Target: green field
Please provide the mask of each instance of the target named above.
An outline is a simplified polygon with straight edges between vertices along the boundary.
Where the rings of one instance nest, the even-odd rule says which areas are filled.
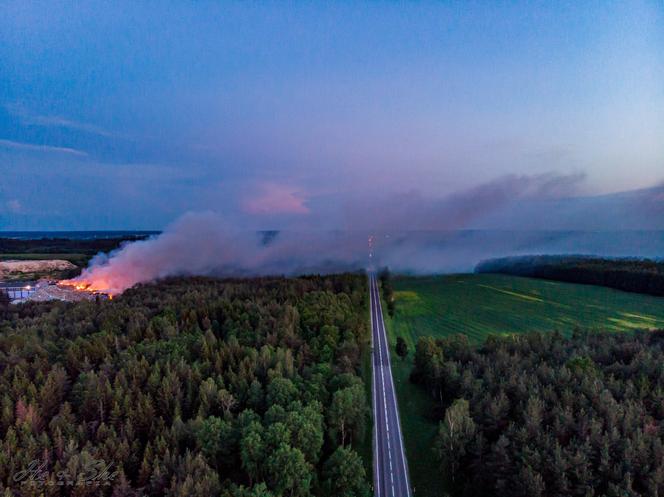
[[[431,403],[422,389],[408,381],[414,348],[418,337],[430,335],[441,337],[463,332],[475,344],[481,343],[491,333],[519,333],[531,331],[559,331],[565,335],[571,334],[575,327],[607,330],[616,332],[644,328],[664,328],[664,298],[623,292],[607,288],[563,283],[501,275],[482,274],[394,278],[393,285],[395,290],[396,310],[393,320],[385,316],[393,352],[397,336],[402,336],[407,341],[410,354],[403,362],[392,352],[393,373],[397,391],[412,483],[415,488],[415,496],[440,497],[443,493],[444,484],[431,451],[431,443],[438,426],[430,417]]]

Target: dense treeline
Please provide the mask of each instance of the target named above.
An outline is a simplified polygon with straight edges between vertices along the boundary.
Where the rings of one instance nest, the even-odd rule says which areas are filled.
[[[353,447],[363,441],[369,414],[364,386],[357,373],[370,336],[366,320],[366,281],[360,274],[292,279],[271,278],[252,280],[175,279],[138,287],[109,302],[33,303],[0,309],[0,453],[0,494],[9,495],[141,496],[197,496],[250,497],[326,495],[369,496],[369,485],[363,462]],[[99,481],[110,485],[57,485],[68,478],[75,480],[96,460],[113,465]],[[44,465],[44,470],[27,475],[32,460]]]
[[[23,239],[7,238],[0,238],[0,254],[83,254],[91,256],[101,252],[108,252],[117,248],[125,242],[141,240],[147,237],[147,235],[127,235],[127,236],[108,238],[91,238],[87,239],[59,238]]]
[[[540,278],[567,282],[605,286],[625,291],[664,296],[664,262],[644,259],[611,259],[581,256],[525,256],[489,260],[481,263],[476,267],[476,272],[483,273],[497,273]]]
[[[481,349],[470,348],[463,336],[439,340],[424,337],[418,342],[412,379],[424,385],[436,403],[440,425],[435,447],[443,473],[455,495],[466,496],[536,497],[541,496],[588,496],[627,497],[664,495],[664,332],[628,334],[588,334],[576,332],[570,340],[556,333],[544,334],[536,333],[489,339]]]

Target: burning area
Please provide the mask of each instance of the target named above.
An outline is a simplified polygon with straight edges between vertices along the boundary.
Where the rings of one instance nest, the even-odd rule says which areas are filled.
[[[366,263],[366,238],[355,233],[350,234],[292,233],[283,232],[266,238],[262,233],[238,230],[224,221],[219,215],[212,213],[190,213],[183,216],[164,230],[160,235],[144,240],[129,243],[109,254],[101,254],[93,259],[78,277],[60,284],[82,292],[97,292],[113,296],[118,295],[137,284],[149,282],[172,276],[196,276],[243,277],[270,275],[292,275],[308,273],[327,273],[363,268]]]
[[[95,287],[91,284],[74,280],[62,280],[57,282],[55,286],[65,295],[76,297],[75,299],[66,299],[69,300],[82,300],[87,299],[100,298],[112,300],[113,294]]]
[[[40,280],[31,285],[17,286],[1,286],[0,291],[5,292],[9,296],[10,302],[17,304],[31,301],[38,302],[42,302],[56,300],[72,302],[87,300],[103,300],[112,299],[113,295],[106,293],[91,289],[81,284],[76,284],[69,280],[53,281],[55,280]]]

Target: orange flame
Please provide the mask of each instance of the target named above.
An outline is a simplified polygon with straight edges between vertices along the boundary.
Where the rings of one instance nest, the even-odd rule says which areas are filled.
[[[110,301],[113,297],[113,294],[107,290],[107,285],[102,281],[98,282],[82,281],[76,279],[71,280],[62,280],[57,283],[58,285],[68,287],[73,287],[77,291],[83,292],[87,292],[93,294],[100,294],[107,295]]]

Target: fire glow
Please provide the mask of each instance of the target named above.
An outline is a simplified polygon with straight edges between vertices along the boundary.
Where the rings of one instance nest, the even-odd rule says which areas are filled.
[[[107,290],[103,282],[97,282],[97,283],[86,281],[81,281],[77,279],[70,280],[62,280],[58,282],[58,286],[65,287],[84,293],[96,296],[103,296],[111,300],[113,299],[113,294]]]

